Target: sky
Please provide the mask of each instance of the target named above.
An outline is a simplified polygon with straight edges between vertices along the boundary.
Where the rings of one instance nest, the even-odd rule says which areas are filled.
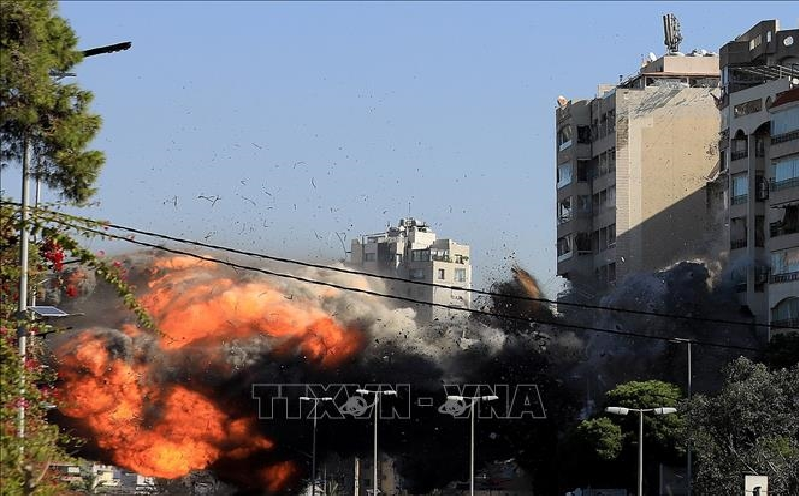
[[[794,2],[593,2],[577,3],[345,2],[63,2],[59,10],[79,35],[81,50],[127,40],[134,44],[129,51],[88,58],[77,67],[75,81],[96,95],[91,108],[103,116],[103,129],[92,146],[108,155],[98,186],[97,205],[75,212],[129,226],[280,256],[326,263],[344,257],[351,238],[381,231],[408,214],[431,224],[439,236],[471,245],[475,287],[508,277],[510,263],[519,263],[538,277],[550,297],[556,293],[554,111],[558,94],[573,99],[594,97],[598,85],[636,72],[643,53],[663,54],[662,14],[674,11],[682,25],[683,53],[699,47],[712,52],[762,19],[781,19],[784,30],[798,27]],[[3,190],[11,193],[20,169],[3,171]],[[57,199],[47,192],[44,201]]]

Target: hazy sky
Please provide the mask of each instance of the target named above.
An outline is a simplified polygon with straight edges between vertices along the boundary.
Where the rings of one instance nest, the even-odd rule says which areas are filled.
[[[713,51],[762,19],[781,18],[784,29],[797,27],[796,3],[739,2],[679,3],[507,3],[159,2],[66,2],[59,7],[80,37],[81,49],[127,40],[133,43],[131,51],[89,58],[77,68],[77,81],[97,95],[92,108],[104,116],[103,130],[94,146],[105,151],[108,159],[100,180],[99,207],[81,210],[85,214],[139,227],[277,255],[325,261],[344,256],[340,238],[379,231],[408,213],[433,225],[437,234],[470,244],[478,287],[507,274],[508,263],[514,259],[537,275],[549,290],[555,289],[555,220],[554,107],[559,93],[573,99],[593,96],[599,83],[613,82],[636,71],[642,54],[664,52],[661,15],[674,11],[682,25],[684,53],[698,47]],[[3,190],[15,192],[19,169],[3,173]],[[214,204],[199,195],[222,198]]]

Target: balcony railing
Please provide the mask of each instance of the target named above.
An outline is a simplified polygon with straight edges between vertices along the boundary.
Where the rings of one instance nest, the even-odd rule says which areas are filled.
[[[799,130],[790,132],[774,136],[771,139],[771,144],[777,144],[795,140],[799,139]]]
[[[770,182],[770,191],[779,191],[797,186],[799,186],[799,177],[794,177],[789,179],[778,182],[772,179]]]
[[[746,150],[742,150],[744,151],[735,151],[731,152],[731,161],[734,161],[743,159],[747,157],[748,155],[748,151]]]
[[[776,320],[772,320],[771,325],[773,327],[799,327],[799,317],[792,317],[794,318],[789,318]]]
[[[799,271],[795,272],[776,274],[772,274],[770,280],[771,283],[781,283],[790,282],[794,281],[799,280]]]
[[[742,195],[732,196],[730,200],[731,205],[743,204],[747,202],[748,200],[748,194],[744,194]]]
[[[799,226],[795,225],[783,225],[780,223],[771,223],[770,226],[770,235],[772,238],[786,235],[795,234],[799,231]]]
[[[730,244],[730,248],[732,249],[736,249],[743,248],[747,246],[747,240],[745,239],[734,239],[736,240],[731,240]]]

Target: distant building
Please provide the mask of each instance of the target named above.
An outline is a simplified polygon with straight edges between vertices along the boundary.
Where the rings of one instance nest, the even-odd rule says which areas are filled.
[[[458,243],[448,238],[437,238],[431,227],[421,221],[410,217],[401,219],[396,227],[391,226],[383,233],[365,235],[351,241],[351,265],[370,273],[388,275],[422,283],[433,284],[443,287],[400,282],[387,282],[387,288],[394,294],[423,302],[451,307],[470,308],[470,296],[467,290],[471,288],[472,277],[469,246]],[[464,312],[447,307],[416,304],[417,320],[424,323],[435,321],[444,322]]]
[[[717,149],[719,118],[713,93],[718,93],[719,79],[718,55],[695,50],[687,55],[673,51],[658,58],[653,54],[643,61],[638,73],[613,85],[600,85],[596,98],[571,101],[561,96],[556,113],[557,274],[570,281],[576,291],[590,297],[606,291],[617,280],[631,273],[656,271],[691,256],[702,255],[712,250],[714,225],[721,231],[712,207],[710,182],[719,169]],[[723,214],[723,201],[716,200],[718,216]]]
[[[796,326],[799,320],[799,29],[781,31],[778,20],[761,21],[720,49],[720,60],[723,93],[719,103],[721,118],[720,147],[723,177],[728,183],[730,201],[727,212],[730,273],[742,304],[748,307],[758,322]]]

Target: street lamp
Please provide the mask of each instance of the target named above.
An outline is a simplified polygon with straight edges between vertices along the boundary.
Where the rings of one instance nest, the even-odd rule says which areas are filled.
[[[492,395],[485,396],[467,397],[450,395],[446,399],[453,401],[463,401],[470,400],[471,433],[470,440],[470,496],[474,496],[474,468],[475,448],[474,444],[475,434],[475,419],[476,415],[475,410],[475,405],[481,401],[493,401],[498,399],[498,396]]]
[[[316,480],[315,475],[315,458],[316,436],[317,410],[317,406],[320,401],[333,401],[333,397],[308,397],[304,396],[299,398],[302,401],[313,401],[313,425],[312,458],[312,471],[311,484],[312,496],[316,494],[316,488],[315,484]]]
[[[362,395],[375,394],[374,409],[374,437],[373,482],[373,496],[377,496],[378,492],[378,437],[377,424],[379,409],[379,399],[381,395],[389,395],[396,396],[396,390],[376,390],[357,389],[356,392]]]
[[[674,338],[669,341],[675,344],[687,343],[687,397],[690,402],[692,396],[692,342],[690,339],[680,338]],[[687,483],[687,492],[688,496],[692,496],[692,449],[690,440],[689,438],[687,445],[686,479]]]
[[[642,487],[643,465],[643,453],[642,449],[643,439],[643,412],[652,412],[656,415],[667,415],[677,412],[676,408],[668,407],[660,407],[656,408],[640,409],[621,407],[609,407],[604,411],[618,415],[626,415],[631,411],[639,413],[639,452],[638,475],[638,496],[643,496]]]

